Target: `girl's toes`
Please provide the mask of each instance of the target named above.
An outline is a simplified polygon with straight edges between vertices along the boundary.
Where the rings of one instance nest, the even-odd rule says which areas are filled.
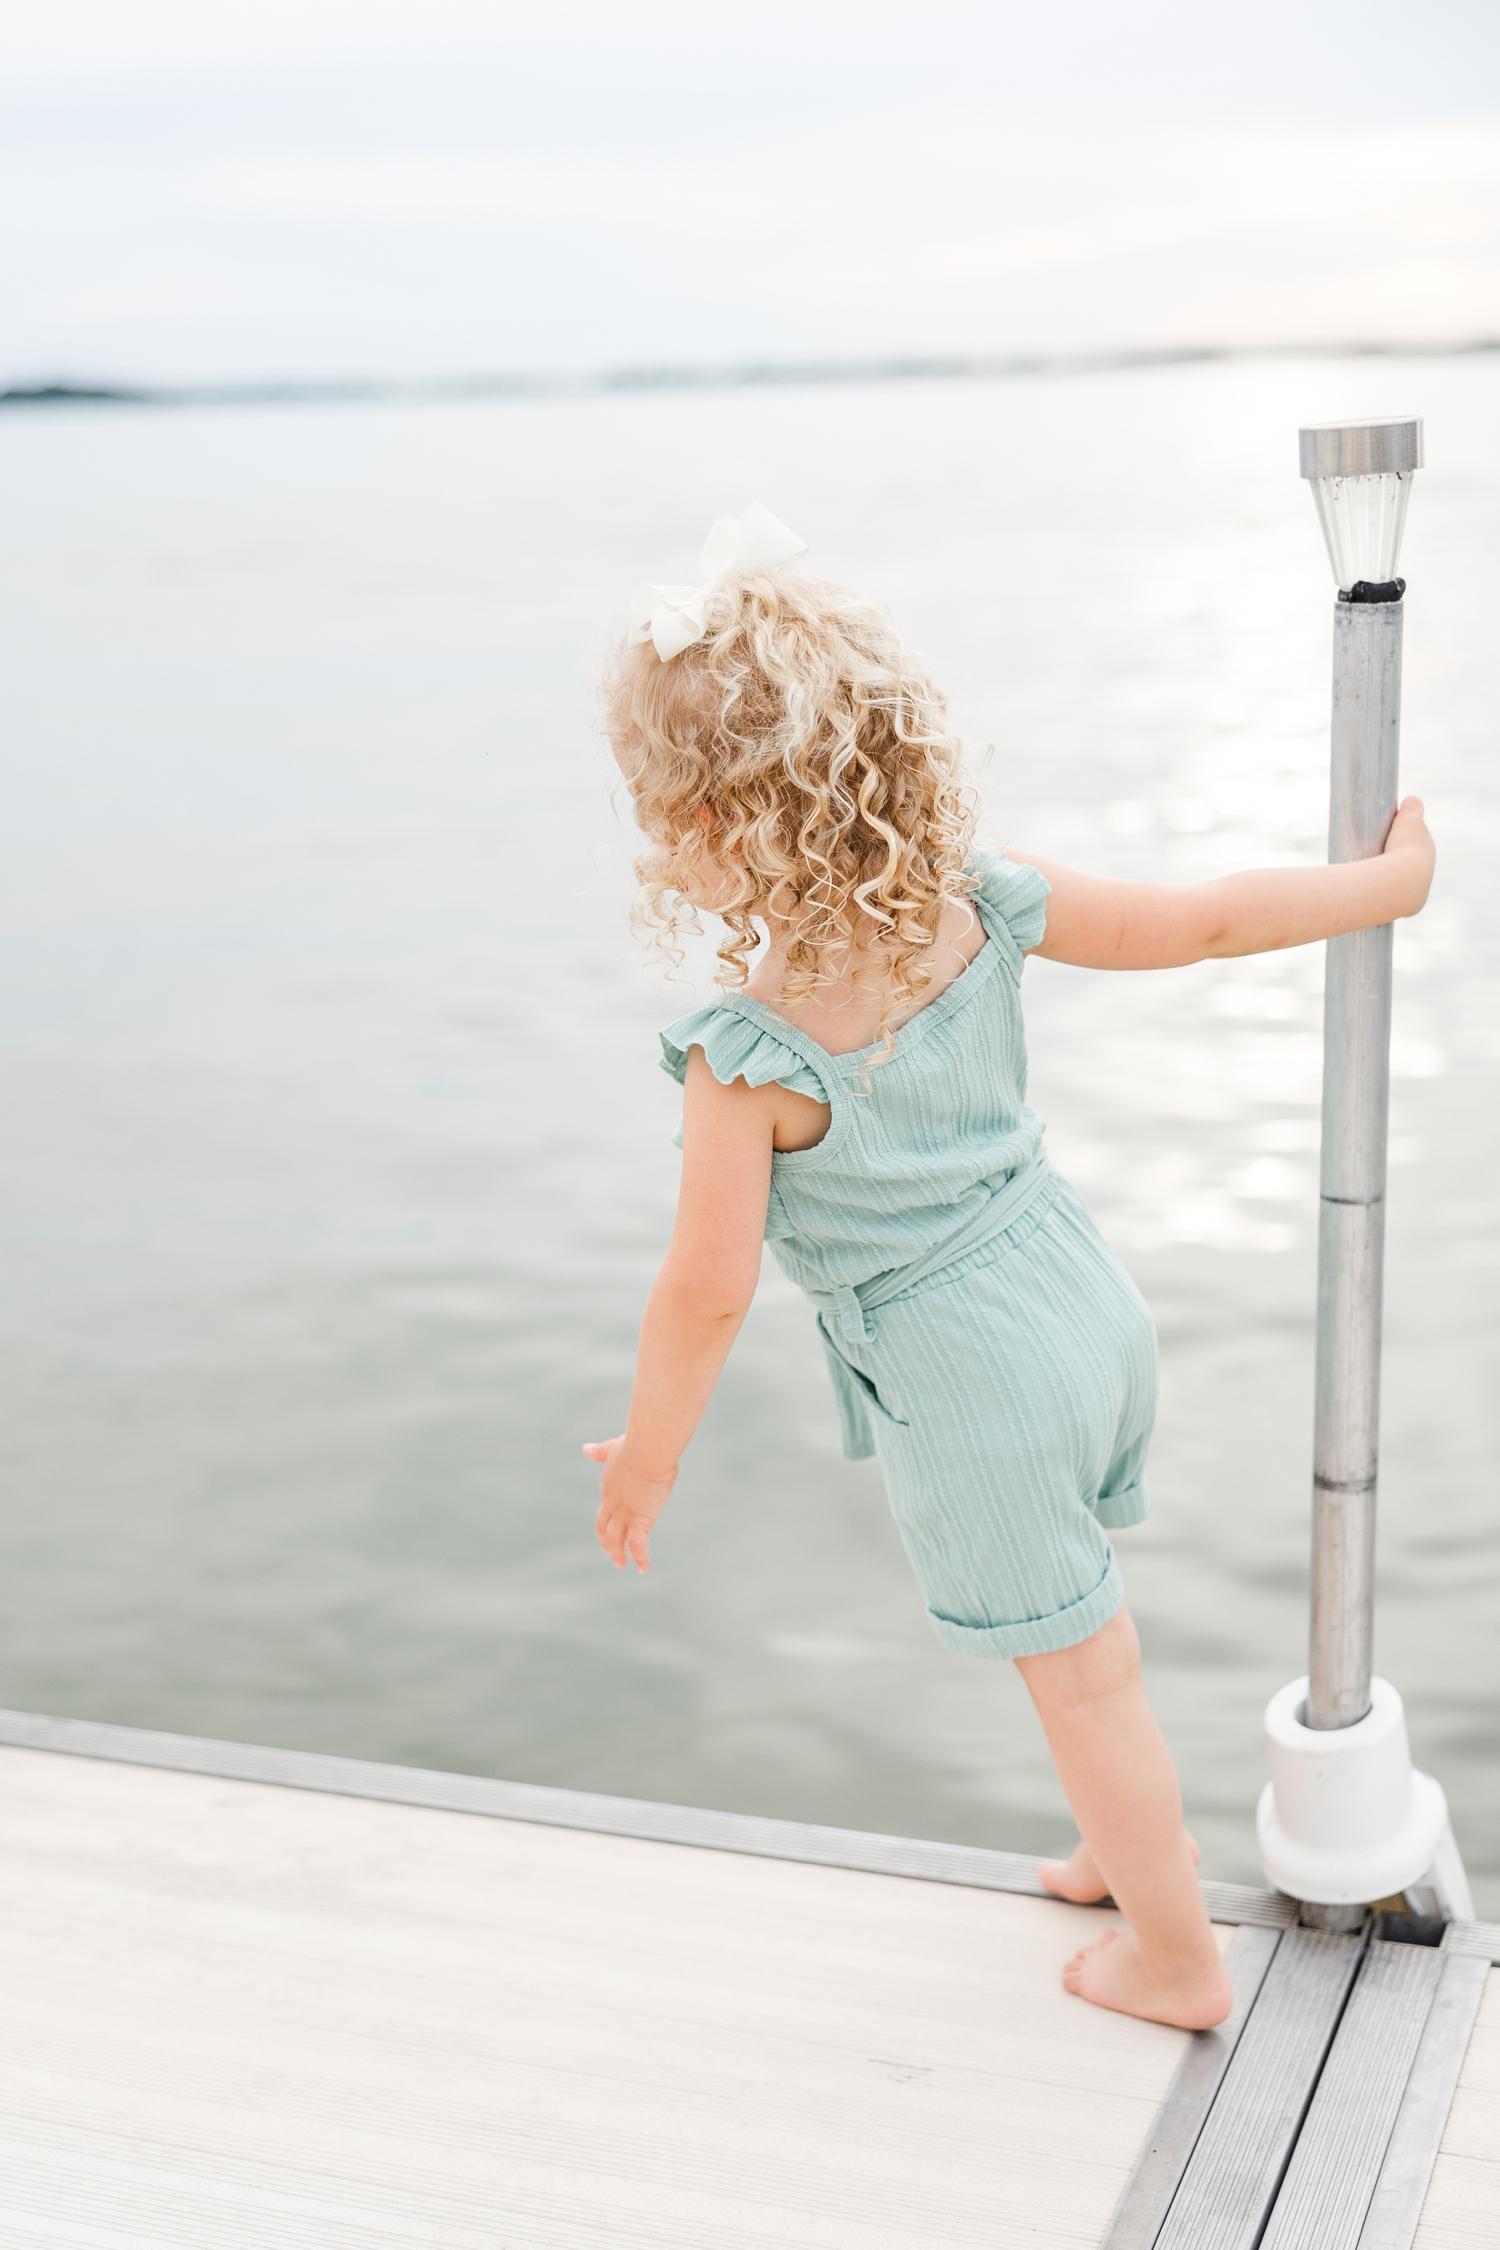
[[[1062,1972],[1062,1980],[1066,1989],[1076,1992],[1080,1987],[1080,1982],[1086,1974],[1091,1959],[1114,1943],[1119,1934],[1116,1930],[1110,1929],[1103,1932],[1089,1945],[1083,1948],[1067,1961]]]

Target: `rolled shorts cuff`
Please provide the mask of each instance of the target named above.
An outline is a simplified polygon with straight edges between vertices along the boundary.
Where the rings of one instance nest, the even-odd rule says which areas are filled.
[[[1092,1511],[1100,1525],[1108,1529],[1128,1528],[1143,1521],[1148,1513],[1149,1503],[1145,1478],[1140,1478],[1118,1492],[1098,1498]]]
[[[978,1658],[1005,1659],[1055,1652],[1083,1641],[1106,1625],[1123,1602],[1123,1581],[1113,1554],[1103,1579],[1088,1595],[1062,1609],[1039,1618],[992,1626],[969,1626],[929,1610],[929,1619],[939,1640],[954,1652]]]

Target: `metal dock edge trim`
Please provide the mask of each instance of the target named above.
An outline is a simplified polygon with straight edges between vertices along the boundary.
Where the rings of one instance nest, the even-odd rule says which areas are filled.
[[[1229,2018],[1214,2030],[1192,2034],[1101,2243],[1100,2250],[1152,2250],[1282,1937],[1276,1930],[1242,1926],[1224,1957],[1235,1987],[1235,2003]]]
[[[1478,1921],[1456,1921],[1449,1924],[1444,1933],[1442,1947],[1443,1952],[1477,1957],[1495,1963],[1500,1963],[1500,1924]]]
[[[615,1797],[309,1752],[236,1743],[90,1721],[0,1710],[0,1745],[477,1815],[1048,1898],[1031,1855]],[[1206,1881],[1202,1886],[1210,1916],[1221,1924],[1286,1928],[1296,1921],[1296,1904],[1277,1892]]]

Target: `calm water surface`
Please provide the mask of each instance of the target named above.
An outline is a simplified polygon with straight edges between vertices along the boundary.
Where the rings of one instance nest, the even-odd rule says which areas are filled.
[[[1445,1782],[1483,1911],[1500,1912],[1497,1089],[1500,1049],[1494,640],[1500,487],[1500,364],[1475,360],[1189,368],[1081,378],[374,410],[10,413],[2,423],[5,609],[0,1321],[0,1699],[10,1705],[1018,1848],[1057,1848],[1071,1832],[1024,1694],[1010,1668],[954,1659],[931,1641],[870,1464],[844,1464],[809,1312],[773,1269],[692,1452],[647,1581],[617,1578],[593,1547],[594,1479],[577,1446],[620,1425],[638,1310],[671,1221],[676,1090],[655,1067],[654,1027],[687,1005],[626,937],[630,845],[591,713],[591,681],[638,578],[688,576],[711,517],[759,496],[811,541],[811,565],[889,597],[987,761],[986,832],[1105,872],[1179,879],[1323,855],[1330,582],[1294,454],[1298,419],[1394,409],[1426,413],[1429,455],[1409,523],[1405,776],[1427,796],[1443,857],[1429,913],[1400,930],[1378,1664],[1404,1690],[1418,1754]],[[1304,1665],[1321,957],[1316,950],[1147,977],[1028,967],[1032,1086],[1056,1162],[1081,1186],[1157,1312],[1164,1357],[1151,1521],[1119,1542],[1132,1603],[1210,1872],[1252,1880],[1265,1698]]]

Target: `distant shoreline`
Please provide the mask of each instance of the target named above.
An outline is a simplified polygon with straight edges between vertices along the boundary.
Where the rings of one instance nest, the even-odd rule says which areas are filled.
[[[432,403],[488,399],[549,399],[651,391],[693,391],[932,380],[998,379],[1115,372],[1211,362],[1263,361],[1273,359],[1451,358],[1500,352],[1500,337],[1448,344],[1367,343],[1149,348],[1105,352],[963,357],[911,357],[823,362],[756,362],[713,368],[669,367],[608,370],[589,374],[481,375],[445,377],[296,379],[172,385],[133,385],[61,380],[0,387],[0,407],[73,407],[102,404],[165,407],[266,405]]]

